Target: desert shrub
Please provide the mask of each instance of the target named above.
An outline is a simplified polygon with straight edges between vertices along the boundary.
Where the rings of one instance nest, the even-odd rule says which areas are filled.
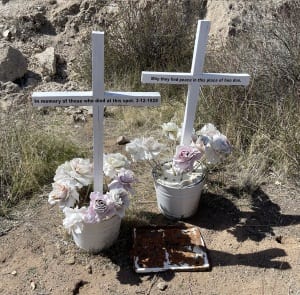
[[[177,0],[175,1],[116,1],[119,8],[119,11],[109,23],[109,26],[100,29],[105,31],[105,78],[106,86],[125,89],[138,90],[148,89],[152,86],[140,84],[141,70],[159,70],[182,71],[190,71],[191,62],[193,51],[194,35],[190,33],[195,31],[197,20],[205,16],[206,0],[198,1],[194,0],[190,1],[185,1]],[[74,67],[76,74],[76,79],[80,82],[91,85],[91,55],[90,36],[83,42],[85,48],[81,48],[78,53],[79,63]],[[157,85],[162,93],[164,98],[181,98],[184,94],[184,87],[180,86]]]
[[[251,81],[249,87],[204,87],[202,101],[199,107],[199,117],[202,121],[213,121],[229,134],[243,161],[239,162],[240,166],[249,167],[247,161],[252,163],[256,159],[260,166],[256,174],[273,173],[286,176],[297,176],[300,162],[300,103],[299,99],[300,79],[300,22],[299,18],[300,10],[300,4],[296,1],[291,1],[276,8],[270,6],[268,11],[261,11],[258,2],[249,1],[247,24],[238,36],[229,39],[227,43],[207,55],[206,66],[207,71],[234,72],[248,72],[251,76]]]
[[[189,70],[190,64],[189,60],[192,53],[193,35],[190,33],[196,25],[196,19],[204,17],[206,1],[177,1],[132,1],[124,2],[120,1],[118,14],[112,22],[112,25],[107,30],[107,42],[106,46],[108,54],[106,58],[107,66],[107,71],[117,72],[121,72],[162,69],[178,70],[178,66],[185,70]]]
[[[24,199],[39,191],[45,184],[50,184],[57,166],[63,162],[73,157],[84,155],[78,145],[71,141],[68,135],[60,126],[55,126],[47,117],[42,117],[39,113],[34,111],[31,108],[25,107],[21,110],[14,110],[8,113],[2,113],[0,117],[0,122],[1,126],[0,133],[1,140],[0,145],[0,214],[5,214],[7,209],[16,204],[20,199]]]
[[[282,5],[270,3],[270,6],[262,5],[262,1],[251,0],[244,3],[243,24],[234,36],[229,37],[225,44],[214,45],[210,37],[205,62],[204,72],[230,72],[234,73],[245,72],[251,75],[250,85],[246,87],[236,86],[206,86],[201,89],[195,125],[196,130],[206,122],[212,122],[229,137],[235,149],[232,170],[244,176],[240,183],[261,182],[265,175],[286,176],[297,176],[300,162],[300,103],[299,99],[300,85],[300,4],[296,0],[287,1]],[[161,119],[171,118],[175,109],[184,109],[187,86],[163,85],[143,85],[140,81],[141,70],[173,71],[177,72],[190,70],[197,19],[201,19],[205,13],[206,1],[188,1],[193,8],[188,15],[182,1],[146,1],[141,4],[137,1],[130,1],[126,3],[121,1],[119,13],[106,30],[105,61],[105,77],[107,86],[118,89],[149,90],[160,91],[164,108],[157,110],[169,114],[165,116],[152,114],[156,121],[154,125],[147,114],[148,110],[137,112],[124,110],[127,124],[137,127],[144,127],[148,124],[158,126]],[[90,65],[89,61],[80,63],[81,66]],[[170,102],[170,111],[166,111]]]

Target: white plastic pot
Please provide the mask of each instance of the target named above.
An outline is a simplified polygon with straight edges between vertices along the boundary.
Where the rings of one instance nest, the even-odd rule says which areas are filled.
[[[161,212],[168,218],[173,219],[180,219],[187,218],[195,214],[198,208],[199,203],[204,183],[205,177],[204,173],[199,177],[197,182],[181,187],[172,187],[161,183],[157,181],[157,175],[154,168],[153,174],[155,186],[158,207]]]
[[[74,241],[78,247],[85,250],[89,252],[95,253],[99,252],[104,249],[110,247],[117,239],[119,234],[121,222],[121,218],[117,215],[116,215],[111,218],[98,223],[85,223],[83,228],[82,233],[75,233],[73,230],[72,234]]]

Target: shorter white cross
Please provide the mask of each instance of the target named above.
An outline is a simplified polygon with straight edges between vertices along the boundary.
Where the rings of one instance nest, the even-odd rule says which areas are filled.
[[[198,21],[191,71],[190,73],[155,72],[151,72],[143,71],[141,79],[142,83],[152,83],[175,84],[188,84],[188,90],[186,106],[181,139],[181,145],[187,145],[190,143],[197,106],[201,85],[249,85],[250,76],[247,74],[214,73],[202,73],[210,25],[210,21],[204,20]]]
[[[122,106],[155,106],[160,104],[160,94],[157,92],[126,92],[104,91],[104,32],[92,32],[92,91],[58,92],[34,92],[32,96],[32,101],[34,106],[84,106],[93,105],[93,150],[94,172],[94,191],[102,193],[103,191],[103,120],[104,106],[109,106],[113,105]]]

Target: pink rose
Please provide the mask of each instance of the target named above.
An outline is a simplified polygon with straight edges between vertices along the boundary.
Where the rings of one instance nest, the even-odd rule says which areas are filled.
[[[90,195],[90,204],[88,208],[88,211],[85,217],[85,222],[89,223],[93,223],[98,222],[106,218],[110,218],[116,214],[115,208],[113,203],[108,195],[103,195],[98,192],[92,192]]]
[[[173,159],[173,168],[180,173],[191,171],[193,168],[194,162],[201,159],[202,155],[202,154],[197,148],[190,146],[177,146],[176,151],[176,153]]]
[[[133,193],[133,191],[131,185],[132,183],[136,181],[134,173],[130,170],[123,168],[121,168],[114,180],[109,184],[109,190],[116,189],[124,188],[126,190],[132,193]]]

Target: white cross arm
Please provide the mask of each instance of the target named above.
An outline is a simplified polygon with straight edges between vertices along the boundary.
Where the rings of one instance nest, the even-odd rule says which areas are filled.
[[[77,106],[100,105],[111,105],[143,106],[158,106],[161,102],[160,92],[127,92],[105,91],[104,94],[104,98],[94,98],[92,91],[86,91],[78,92],[34,92],[32,96],[32,100],[33,106]]]
[[[245,86],[249,84],[250,78],[248,74],[214,73],[204,73],[200,74],[184,73],[160,72],[151,72],[143,71],[142,74],[141,81],[144,83],[150,83],[173,84],[186,84],[209,85],[243,85]]]

